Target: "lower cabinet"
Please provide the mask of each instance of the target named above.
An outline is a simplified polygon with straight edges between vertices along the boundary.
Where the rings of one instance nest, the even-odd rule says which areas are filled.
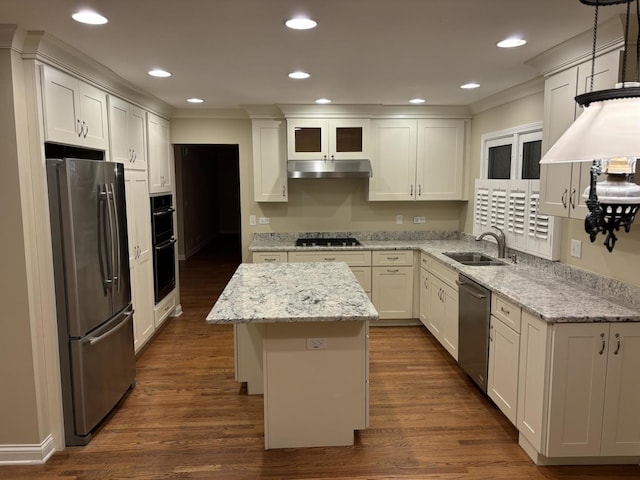
[[[457,360],[458,356],[458,292],[456,282],[457,272],[434,259],[428,259],[428,269],[421,277],[424,283],[421,288],[421,294],[425,294],[425,300],[421,299],[421,318],[428,329],[447,351]]]
[[[372,302],[378,311],[380,319],[413,319],[413,289],[414,281],[413,258],[413,250],[393,251],[373,251],[372,256]]]
[[[519,376],[517,427],[528,444],[523,446],[537,463],[545,463],[545,458],[580,457],[616,457],[623,456],[640,457],[640,417],[638,410],[640,399],[640,323],[565,323],[549,324],[527,313],[523,313]]]
[[[279,252],[257,252],[253,253],[252,258],[253,263],[287,263],[287,251],[281,251],[283,252],[277,251]]]
[[[153,267],[151,255],[139,261],[130,261],[130,271],[131,283],[132,303],[134,311],[134,343],[135,351],[138,352],[142,347],[151,337],[155,330],[154,322],[153,295]]]

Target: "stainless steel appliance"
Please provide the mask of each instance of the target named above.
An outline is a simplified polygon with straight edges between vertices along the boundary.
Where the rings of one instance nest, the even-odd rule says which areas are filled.
[[[459,309],[459,342],[458,363],[480,388],[486,393],[488,368],[491,291],[463,275],[459,275],[458,283]]]
[[[173,223],[173,215],[175,210],[172,205],[172,194],[151,197],[151,215],[154,271],[154,296],[156,305],[160,301],[175,288],[175,241]]]
[[[327,246],[331,247],[346,246],[360,246],[361,244],[358,240],[352,237],[348,237],[344,238],[300,238],[296,240],[296,247],[306,247]]]
[[[121,400],[135,382],[135,363],[126,220],[123,164],[71,158],[46,160],[54,265],[65,436],[67,446],[85,445],[109,413]]]

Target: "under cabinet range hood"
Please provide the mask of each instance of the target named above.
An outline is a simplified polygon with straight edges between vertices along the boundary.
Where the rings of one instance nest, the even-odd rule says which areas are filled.
[[[366,159],[360,160],[288,160],[288,178],[367,178],[372,177],[372,171],[370,161]]]

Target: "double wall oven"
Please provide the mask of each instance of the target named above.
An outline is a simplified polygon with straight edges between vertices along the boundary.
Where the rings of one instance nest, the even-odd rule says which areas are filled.
[[[151,215],[154,271],[154,297],[156,305],[160,301],[175,288],[175,249],[174,222],[174,214],[175,210],[172,204],[172,194],[151,197]]]

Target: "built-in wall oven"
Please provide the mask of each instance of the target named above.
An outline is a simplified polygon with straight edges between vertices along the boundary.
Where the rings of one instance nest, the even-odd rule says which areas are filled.
[[[172,194],[151,197],[151,216],[154,272],[154,293],[155,303],[159,302],[175,288],[175,249],[174,222],[173,215],[175,210],[172,204]]]

